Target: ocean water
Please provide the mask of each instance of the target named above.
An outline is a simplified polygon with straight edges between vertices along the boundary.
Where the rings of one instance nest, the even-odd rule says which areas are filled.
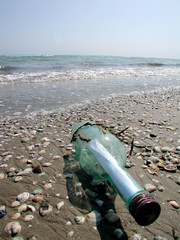
[[[133,58],[106,56],[70,56],[66,55],[44,56],[20,56],[15,55],[3,56],[0,57],[0,118],[4,119],[16,116],[23,116],[27,114],[34,114],[41,111],[45,112],[50,111],[58,111],[67,107],[93,100],[97,100],[101,98],[105,98],[111,96],[117,96],[125,94],[130,94],[140,92],[145,92],[163,88],[176,87],[180,87],[180,59]]]

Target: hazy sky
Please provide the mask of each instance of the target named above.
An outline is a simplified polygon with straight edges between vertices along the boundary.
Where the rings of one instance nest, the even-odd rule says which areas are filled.
[[[180,58],[180,0],[0,0],[0,54],[74,54],[107,55],[132,56],[155,57],[176,58]]]

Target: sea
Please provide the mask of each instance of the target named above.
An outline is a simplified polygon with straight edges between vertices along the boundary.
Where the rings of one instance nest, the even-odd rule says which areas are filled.
[[[0,119],[7,120],[5,119],[16,117],[32,116],[41,113],[45,114],[51,112],[62,111],[68,108],[72,108],[77,105],[87,103],[98,100],[117,96],[142,93],[175,87],[180,88],[180,59],[145,58],[141,57],[96,56],[66,55],[41,55],[37,56],[27,55],[0,55]]]

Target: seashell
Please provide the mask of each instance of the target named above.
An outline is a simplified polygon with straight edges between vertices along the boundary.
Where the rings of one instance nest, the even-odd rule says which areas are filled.
[[[32,199],[33,202],[39,202],[43,201],[43,199],[42,195],[35,195]]]
[[[69,226],[72,225],[71,221],[67,221],[65,225]]]
[[[61,156],[57,155],[55,155],[54,157],[53,155],[53,160],[57,160],[61,159]]]
[[[1,205],[0,207],[0,211],[5,211],[6,210],[6,206],[5,205]]]
[[[26,215],[24,219],[25,222],[29,222],[33,220],[34,218],[34,216],[32,215]]]
[[[165,146],[161,148],[161,151],[164,152],[173,152],[174,150],[174,149],[167,146]]]
[[[179,232],[175,229],[173,227],[172,232],[174,240],[178,240],[179,238]]]
[[[154,240],[167,240],[169,239],[164,236],[160,235],[156,235],[154,238]]]
[[[51,166],[51,163],[49,162],[45,163],[42,164],[43,167],[47,167]]]
[[[91,212],[86,215],[86,218],[87,222],[93,225],[97,225],[101,222],[102,218],[100,213],[95,210]]]
[[[14,240],[24,240],[24,238],[19,236],[17,236],[12,239]]]
[[[20,176],[16,176],[18,177],[14,177],[14,181],[15,183],[20,182],[23,178]]]
[[[32,168],[26,168],[25,170],[21,171],[20,172],[15,175],[17,176],[25,176],[31,173],[32,172]]]
[[[72,237],[74,235],[74,231],[73,230],[71,231],[67,234],[68,237]]]
[[[6,210],[0,210],[0,219],[4,217],[7,213]]]
[[[119,221],[119,216],[115,213],[108,213],[105,215],[105,219],[110,223],[114,223],[118,221]]]
[[[159,168],[153,163],[152,163],[148,165],[151,169],[155,170],[159,170]]]
[[[31,205],[27,205],[27,209],[29,209],[33,212],[37,211],[36,210],[36,208],[35,207]]]
[[[33,168],[33,172],[36,173],[42,173],[42,170],[40,165],[37,165],[37,166]]]
[[[179,205],[176,201],[173,200],[171,201],[168,202],[175,208],[178,209],[179,207]]]
[[[158,184],[157,189],[162,192],[163,191],[166,189],[161,185],[159,185]]]
[[[168,172],[175,172],[177,170],[177,166],[173,165],[168,165],[164,166],[164,169]]]
[[[14,201],[11,205],[11,207],[15,208],[16,207],[20,206],[20,202],[18,201]]]
[[[46,153],[45,150],[41,150],[39,153],[39,155],[44,155]]]
[[[0,173],[0,180],[4,178],[5,177],[4,173]]]
[[[77,224],[83,224],[85,221],[85,217],[83,216],[76,216],[75,221]]]
[[[30,196],[30,194],[28,192],[24,192],[22,193],[17,196],[17,200],[21,202],[25,202]]]
[[[149,184],[145,184],[144,186],[145,190],[149,192],[150,193],[156,190],[156,186],[153,185],[148,183]]]
[[[21,215],[19,212],[17,213],[15,213],[12,217],[13,221],[14,220],[18,219]]]
[[[18,211],[18,212],[22,213],[20,212],[26,212],[27,210],[27,204],[21,204],[23,205],[19,206]]]
[[[13,222],[11,222],[7,224],[4,230],[8,235],[14,236],[19,233],[21,232],[21,226],[19,222],[15,221]]]
[[[132,240],[142,240],[143,239],[141,235],[139,234],[135,234],[129,239]]]
[[[62,202],[59,202],[56,206],[58,210],[63,206],[64,206],[64,201],[60,201]]]
[[[40,215],[43,216],[48,215],[52,212],[53,208],[47,201],[43,201],[41,204],[39,211]]]
[[[42,195],[44,191],[43,189],[36,189],[31,193],[34,195]]]
[[[124,234],[122,229],[118,228],[114,230],[114,234],[117,239],[122,239],[123,234]]]
[[[47,190],[51,189],[52,188],[52,184],[50,183],[48,183],[44,185],[44,189]]]

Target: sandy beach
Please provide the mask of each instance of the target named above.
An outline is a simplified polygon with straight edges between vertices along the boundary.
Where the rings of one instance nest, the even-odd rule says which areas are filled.
[[[88,103],[71,108],[59,113],[43,114],[21,118],[14,118],[0,123],[0,227],[0,239],[37,240],[59,240],[63,239],[96,240],[128,239],[167,240],[180,238],[180,117],[180,88],[176,88],[141,94],[135,94]],[[91,185],[91,177],[81,170],[71,143],[71,132],[74,125],[82,120],[89,120],[101,125],[117,136],[123,143],[127,151],[128,159],[127,170],[142,186],[148,190],[161,206],[161,214],[157,221],[149,226],[143,227],[138,225],[130,214],[121,198],[117,195],[109,184],[103,183],[99,186]],[[101,214],[102,219],[97,226],[89,223],[86,214],[95,210]],[[114,212],[116,217],[113,223],[109,222],[107,212]],[[11,221],[16,224],[8,225]],[[134,141],[132,150],[132,139]]]

